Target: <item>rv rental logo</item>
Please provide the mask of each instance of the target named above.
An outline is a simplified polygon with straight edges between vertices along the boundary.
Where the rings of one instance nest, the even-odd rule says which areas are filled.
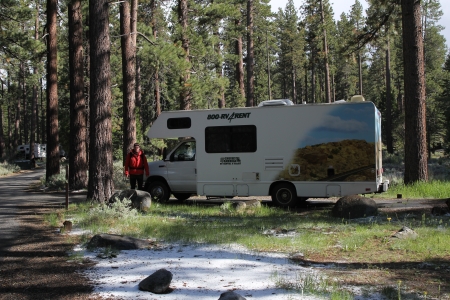
[[[240,157],[221,157],[220,160],[220,165],[240,165],[241,163]]]
[[[251,113],[250,112],[246,113],[236,113],[234,112],[230,114],[225,113],[221,114],[210,114],[207,116],[207,120],[213,120],[224,119],[229,120],[230,123],[233,119],[242,118],[249,118]]]

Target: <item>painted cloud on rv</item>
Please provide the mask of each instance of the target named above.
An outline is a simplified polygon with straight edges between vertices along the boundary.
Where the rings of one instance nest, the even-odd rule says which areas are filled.
[[[330,114],[323,117],[324,121],[320,126],[311,129],[306,138],[300,141],[299,145],[300,149],[306,146],[320,144],[331,141],[334,142],[350,139],[364,140],[368,142],[375,142],[375,136],[373,135],[374,117],[375,119],[373,105],[370,104],[357,107],[350,107],[347,105],[337,105],[335,109]]]

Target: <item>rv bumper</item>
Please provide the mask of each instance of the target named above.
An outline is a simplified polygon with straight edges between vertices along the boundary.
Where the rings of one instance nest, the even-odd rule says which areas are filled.
[[[388,190],[389,186],[389,180],[385,180],[385,181],[380,184],[379,183],[378,189],[378,193],[386,192]]]

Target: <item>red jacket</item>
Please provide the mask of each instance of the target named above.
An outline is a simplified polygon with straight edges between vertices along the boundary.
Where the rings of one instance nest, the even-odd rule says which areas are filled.
[[[149,170],[147,160],[142,150],[139,150],[139,152],[135,152],[133,148],[127,155],[126,161],[125,164],[125,174],[126,176],[131,175],[143,175],[145,170],[146,175],[149,176]]]

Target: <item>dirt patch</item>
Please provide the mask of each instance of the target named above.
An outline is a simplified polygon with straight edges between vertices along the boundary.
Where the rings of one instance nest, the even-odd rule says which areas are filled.
[[[42,213],[49,213],[50,209],[32,207],[32,210],[24,206],[20,211],[20,231],[15,241],[15,245],[1,254],[3,258],[0,262],[0,299],[16,300],[21,299],[73,299],[77,300],[92,299],[103,299],[92,294],[93,285],[81,272],[93,264],[81,258],[70,260],[68,254],[73,248],[76,241],[72,238],[56,233],[54,228],[45,225],[42,220]]]

